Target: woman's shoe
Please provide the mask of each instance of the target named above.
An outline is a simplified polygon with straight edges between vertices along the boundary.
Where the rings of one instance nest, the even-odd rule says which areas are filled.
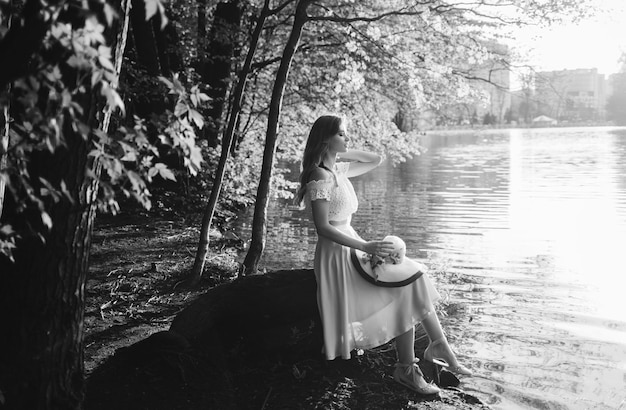
[[[408,388],[423,395],[432,395],[440,393],[442,391],[436,386],[426,382],[420,369],[417,364],[420,359],[415,359],[413,363],[408,364],[398,363],[395,364],[395,369],[393,374],[394,380]]]
[[[442,343],[446,343],[445,338],[440,338],[430,343],[424,352],[424,360],[428,361],[440,366],[453,373],[461,375],[470,376],[472,375],[472,372],[466,367],[460,364],[456,359],[451,351],[452,357],[447,360],[440,355],[436,357],[433,352],[433,348]],[[451,349],[447,345],[448,350]]]

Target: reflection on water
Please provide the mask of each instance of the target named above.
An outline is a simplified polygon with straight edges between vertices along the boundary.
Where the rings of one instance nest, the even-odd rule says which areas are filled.
[[[622,253],[626,243],[626,129],[588,128],[578,129],[513,130],[425,137],[422,143],[429,148],[425,154],[398,167],[384,166],[369,174],[352,180],[361,203],[352,225],[367,239],[381,238],[390,233],[403,237],[411,255],[446,270],[436,278],[437,284],[455,313],[443,319],[445,327],[458,353],[477,375],[463,380],[463,388],[479,396],[494,409],[626,409],[626,262]],[[275,203],[271,205],[267,249],[263,263],[270,269],[311,266],[316,233],[306,211],[297,210],[285,203]]]

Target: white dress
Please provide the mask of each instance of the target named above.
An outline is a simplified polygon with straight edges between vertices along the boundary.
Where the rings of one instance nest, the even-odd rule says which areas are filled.
[[[323,326],[324,350],[327,359],[331,360],[340,356],[344,359],[349,359],[354,349],[368,349],[381,345],[406,332],[434,311],[433,303],[441,297],[425,273],[418,280],[404,287],[379,287],[371,284],[361,277],[352,264],[350,256],[350,248],[339,244],[323,237],[319,237],[316,247],[314,262],[314,269],[318,286],[317,299]],[[349,221],[346,223],[335,227],[350,236],[359,237],[349,223],[351,216],[358,209],[358,202],[353,187],[346,175],[349,163],[336,163],[332,179],[309,182],[306,187],[307,201],[329,200],[329,221]],[[388,233],[380,233],[383,238]]]

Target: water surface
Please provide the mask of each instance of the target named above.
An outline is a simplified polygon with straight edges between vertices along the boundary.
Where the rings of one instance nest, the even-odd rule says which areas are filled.
[[[462,388],[477,395],[495,409],[626,409],[626,189],[626,129],[606,128],[560,128],[449,134],[424,137],[423,144],[429,149],[422,155],[396,167],[386,164],[366,175],[352,179],[361,203],[352,225],[367,240],[394,234],[406,239],[409,254],[430,264],[440,292],[445,296],[445,328],[463,362],[473,369],[476,376],[463,379]],[[307,211],[295,210],[286,200],[271,203],[267,246],[262,265],[269,269],[311,267],[316,236]],[[250,229],[244,220],[239,229]]]

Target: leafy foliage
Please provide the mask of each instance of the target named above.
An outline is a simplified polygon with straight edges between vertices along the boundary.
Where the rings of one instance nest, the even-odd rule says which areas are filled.
[[[106,34],[107,25],[112,23],[113,14],[109,6],[103,8],[103,15],[98,14],[98,8],[86,2],[70,2],[72,7],[80,9],[86,18],[76,19],[75,11],[60,5],[57,9],[43,11],[43,18],[50,20],[50,25],[39,52],[32,57],[31,65],[36,69],[13,82],[10,94],[6,91],[1,93],[0,104],[4,107],[10,103],[12,118],[9,144],[7,148],[7,165],[0,173],[18,213],[27,218],[26,224],[18,228],[5,221],[0,227],[0,253],[10,257],[19,236],[34,234],[42,239],[53,223],[47,206],[62,200],[77,203],[79,192],[70,190],[71,182],[49,180],[44,177],[30,178],[29,165],[40,152],[52,155],[66,148],[68,135],[76,133],[90,145],[89,154],[91,161],[86,166],[86,184],[99,180],[99,196],[96,201],[99,208],[115,212],[119,209],[115,191],[134,198],[146,208],[150,207],[150,193],[146,185],[156,177],[172,180],[176,175],[162,162],[158,162],[159,153],[174,150],[184,159],[183,165],[192,175],[197,173],[202,163],[202,152],[195,143],[197,129],[202,128],[204,121],[198,110],[209,98],[195,86],[188,91],[177,78],[161,80],[174,98],[175,108],[173,112],[168,111],[160,118],[150,120],[158,139],[149,137],[146,121],[134,115],[128,126],[124,118],[125,105],[115,86],[118,76],[113,64],[111,48],[107,45]],[[118,112],[121,116],[117,118],[118,128],[108,133],[91,117],[94,98],[99,96],[104,102],[104,109]],[[148,3],[150,13],[161,12],[163,18],[164,9],[160,1],[152,1]],[[29,220],[33,210],[37,220]]]
[[[484,99],[484,93],[474,84],[476,74],[472,69],[491,59],[506,60],[507,56],[494,55],[490,44],[499,41],[508,26],[543,24],[584,15],[589,1],[573,2],[554,0],[538,2],[499,0],[467,3],[432,0],[417,3],[399,0],[387,2],[370,1],[358,2],[329,1],[312,5],[309,11],[312,20],[307,24],[292,70],[284,99],[278,148],[278,175],[274,179],[274,195],[289,196],[296,176],[287,174],[291,163],[299,161],[309,127],[316,117],[329,111],[342,114],[349,120],[352,143],[357,147],[378,151],[395,163],[420,153],[418,129],[400,129],[394,120],[398,114],[411,119],[452,106],[463,107]],[[288,24],[284,24],[285,17],[293,12],[293,4],[288,4],[280,15],[273,16],[263,38],[253,79],[254,89],[249,92],[242,124],[238,155],[252,159],[250,172],[257,176],[260,165],[253,160],[261,154],[270,92],[279,57],[277,53],[287,36]],[[230,175],[236,176],[242,171],[238,169]]]
[[[542,24],[585,15],[590,0],[574,2],[562,1],[480,0],[472,3],[431,0],[416,3],[403,0],[380,2],[371,0],[360,2],[327,1],[313,4],[284,98],[277,156],[278,166],[273,178],[274,195],[290,197],[296,176],[289,174],[290,164],[299,161],[309,126],[318,115],[331,111],[342,113],[349,121],[354,146],[380,152],[396,163],[420,153],[418,129],[399,129],[396,116],[413,117],[450,105],[461,106],[484,97],[471,85],[472,68],[493,57],[487,44],[499,41],[507,26]],[[156,81],[141,76],[130,59],[125,62],[126,82],[119,93],[113,85],[117,79],[111,60],[112,52],[105,40],[105,31],[115,15],[108,5],[100,16],[90,4],[70,2],[86,13],[82,24],[68,23],[61,13],[48,14],[54,20],[35,64],[40,70],[16,81],[12,93],[14,101],[9,167],[0,173],[16,202],[39,210],[41,223],[47,224],[44,198],[55,200],[71,200],[65,181],[30,181],[27,175],[28,156],[34,150],[53,151],[64,145],[64,126],[69,126],[93,144],[90,156],[101,165],[104,177],[99,188],[101,209],[117,212],[116,191],[139,201],[144,207],[151,207],[149,185],[156,177],[167,180],[188,175],[201,196],[208,192],[219,151],[196,143],[195,132],[204,125],[201,106],[207,102],[200,89],[193,64],[203,45],[192,25],[197,14],[195,3],[189,0],[169,4],[168,13],[160,0],[147,0],[147,17],[159,13],[163,24],[170,14],[179,33],[185,72],[178,77]],[[289,20],[296,2],[285,2],[269,21],[263,35],[237,131],[234,156],[229,163],[223,198],[233,206],[251,204],[260,170],[269,100],[278,58],[289,29]],[[100,131],[85,119],[83,102],[93,90],[103,98],[108,106],[121,114],[112,133]],[[143,99],[160,100],[174,108],[144,119],[139,111]],[[245,11],[243,28],[251,26],[263,2],[251,1]],[[11,249],[16,232],[7,226],[0,229],[0,249]],[[172,169],[160,157],[174,153],[183,160],[180,169]],[[208,166],[198,174],[203,156]],[[241,32],[243,50],[248,32]],[[162,87],[166,87],[169,98],[163,98]],[[122,118],[126,109],[129,119]]]

